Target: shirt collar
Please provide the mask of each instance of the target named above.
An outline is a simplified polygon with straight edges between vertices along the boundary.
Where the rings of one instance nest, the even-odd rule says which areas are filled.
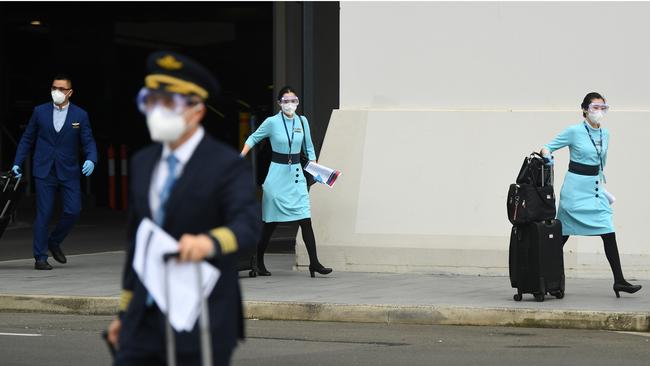
[[[292,117],[285,116],[287,115],[282,111],[279,112],[280,117],[284,119],[286,121],[292,121],[296,115],[296,113],[294,113]]]
[[[60,111],[66,110],[69,107],[70,103],[69,101],[67,104],[62,107],[60,107],[54,103],[53,104],[55,110]]]
[[[602,125],[597,128],[592,127],[590,123],[585,119],[583,123],[588,129],[589,130],[593,132],[598,132],[602,130]]]
[[[168,144],[164,144],[162,155],[163,160],[167,158],[172,152],[176,158],[177,158],[180,164],[184,166],[189,160],[199,144],[203,138],[205,134],[204,128],[201,125],[197,130],[189,139],[176,149],[172,151]]]

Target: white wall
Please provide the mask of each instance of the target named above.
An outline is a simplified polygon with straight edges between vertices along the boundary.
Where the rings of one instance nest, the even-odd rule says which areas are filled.
[[[472,107],[476,106],[503,107],[540,106],[544,108],[575,107],[588,90],[602,90],[616,107],[650,107],[648,88],[650,75],[647,71],[650,59],[650,3],[564,2],[523,3],[511,2],[480,2],[432,3],[390,2],[372,3],[343,1],[341,5],[341,110],[365,108],[403,109]]]
[[[650,73],[646,70],[650,57],[650,3],[341,3],[341,108],[333,113],[319,161],[342,170],[344,174],[332,190],[320,186],[312,189],[312,210],[321,261],[340,270],[405,271],[506,274],[509,226],[504,205],[508,186],[514,179],[524,155],[539,148],[567,125],[580,122],[579,104],[587,91],[601,91],[609,100],[612,110],[603,123],[612,131],[607,171],[608,189],[620,199],[614,206],[614,220],[625,272],[630,277],[650,277],[650,237],[645,232],[650,223],[650,195],[642,186],[650,180],[650,169],[644,169],[650,117]],[[567,275],[611,277],[599,238],[574,238],[565,246]],[[558,195],[568,160],[568,151],[557,152],[556,191]],[[307,256],[299,245],[298,265],[307,264]],[[589,19],[602,20],[602,24],[589,26]]]

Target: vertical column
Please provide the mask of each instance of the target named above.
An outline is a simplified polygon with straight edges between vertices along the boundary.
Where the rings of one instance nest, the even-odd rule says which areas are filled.
[[[274,47],[274,98],[272,102],[275,106],[275,97],[283,85],[290,85],[297,89],[299,94],[304,94],[302,75],[303,77],[302,40],[302,4],[290,2],[275,2],[273,7],[274,19],[274,37],[273,41]]]
[[[314,2],[304,2],[302,16],[303,20],[302,25],[302,82],[303,80],[301,101],[303,112],[310,120],[314,121],[314,96],[315,92],[314,77],[314,27]]]
[[[8,122],[6,90],[7,86],[6,69],[6,59],[10,53],[6,49],[5,33],[6,33],[7,22],[5,22],[5,10],[2,8],[6,5],[0,5],[0,80],[5,81],[0,84],[0,123],[7,126]],[[0,132],[0,167],[4,169],[6,167],[11,168],[9,160],[11,159],[8,155],[8,151],[10,148],[4,144],[5,137],[4,132]]]

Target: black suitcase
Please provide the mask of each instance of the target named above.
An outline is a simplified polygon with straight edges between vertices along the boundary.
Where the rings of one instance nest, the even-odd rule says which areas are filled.
[[[3,234],[11,220],[12,216],[15,211],[17,203],[24,193],[25,189],[25,185],[21,178],[16,178],[12,172],[1,172],[0,176],[0,238]]]
[[[565,282],[563,258],[562,227],[560,221],[554,219],[522,225],[513,226],[511,233],[509,259],[510,279],[512,287],[517,289],[517,294],[514,295],[514,301],[522,301],[522,294],[529,293],[534,295],[536,301],[540,302],[544,301],[544,296],[548,293],[559,299],[564,298]]]

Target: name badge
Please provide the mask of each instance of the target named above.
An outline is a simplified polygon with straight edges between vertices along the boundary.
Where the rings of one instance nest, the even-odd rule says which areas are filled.
[[[73,122],[72,124],[72,128],[76,128],[76,129],[80,128],[80,123],[78,122]]]
[[[302,133],[302,128],[300,127],[295,127],[294,130],[295,133]]]

